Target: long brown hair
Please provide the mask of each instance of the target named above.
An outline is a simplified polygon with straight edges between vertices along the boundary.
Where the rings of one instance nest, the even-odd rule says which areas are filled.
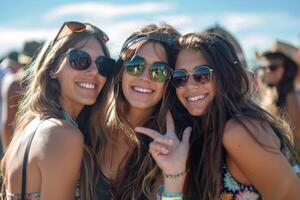
[[[71,48],[78,44],[83,44],[93,37],[98,41],[102,48],[105,56],[110,57],[108,49],[98,34],[98,28],[91,25],[92,29],[80,32],[71,33],[59,40],[50,41],[44,45],[42,49],[39,52],[35,60],[34,59],[25,72],[23,80],[24,90],[17,115],[17,120],[16,127],[13,139],[4,156],[9,156],[12,149],[23,147],[26,143],[19,144],[18,141],[26,127],[34,118],[38,117],[42,118],[49,117],[64,119],[64,117],[59,108],[53,104],[53,101],[58,102],[58,98],[61,92],[61,89],[59,83],[56,79],[52,79],[50,76],[51,71],[55,71],[60,61],[61,56]],[[81,199],[94,199],[94,192],[93,181],[94,175],[92,170],[93,160],[93,154],[85,144],[80,180],[81,190]],[[101,98],[101,92],[98,98]]]
[[[122,75],[124,70],[123,63],[124,59],[132,57],[147,40],[137,42],[127,49],[121,52],[120,58],[117,63],[114,79],[113,81],[115,84],[110,93],[106,96],[106,100],[101,104],[94,106],[92,113],[90,131],[95,138],[91,138],[92,147],[98,155],[98,168],[100,162],[99,158],[104,154],[104,147],[109,141],[114,145],[119,132],[122,131],[133,146],[131,153],[123,173],[119,175],[113,183],[113,190],[112,192],[115,199],[146,199],[150,194],[151,187],[154,179],[158,172],[155,162],[152,158],[148,151],[149,138],[135,133],[132,126],[128,120],[127,115],[129,109],[129,105],[123,93],[121,85]],[[156,106],[154,110],[147,120],[145,126],[150,127],[159,131],[164,131],[165,125],[165,117],[167,110],[165,104],[165,99],[162,99]],[[166,24],[160,25],[151,24],[141,28],[136,34],[164,33],[179,39],[179,34],[175,29]],[[159,43],[163,46],[166,52],[169,66],[174,69],[174,66],[178,50],[177,45],[171,46],[159,41],[151,41],[155,45]],[[166,82],[164,91],[168,97],[168,82]],[[126,44],[127,40],[123,43]]]
[[[251,98],[249,91],[249,82],[247,72],[240,62],[232,45],[220,36],[216,34],[208,33],[192,33],[185,35],[180,38],[180,49],[192,49],[201,53],[206,59],[213,70],[214,82],[216,94],[210,105],[208,106],[206,114],[202,116],[196,117],[191,116],[187,110],[182,106],[178,99],[169,98],[167,101],[171,106],[178,134],[181,135],[182,130],[187,126],[192,126],[193,130],[191,137],[191,141],[190,152],[187,166],[190,170],[187,180],[185,190],[188,199],[199,199],[203,200],[210,199],[217,199],[220,191],[221,181],[221,169],[225,161],[226,153],[222,145],[222,141],[223,133],[226,122],[230,119],[235,119],[246,128],[257,142],[268,150],[272,151],[272,148],[264,144],[256,138],[251,129],[244,121],[240,120],[241,116],[251,123],[253,119],[269,124],[280,140],[282,148],[292,153],[290,159],[297,158],[288,138],[291,137],[289,129],[285,126],[281,120],[276,118],[256,104]],[[174,87],[169,97],[176,94]]]

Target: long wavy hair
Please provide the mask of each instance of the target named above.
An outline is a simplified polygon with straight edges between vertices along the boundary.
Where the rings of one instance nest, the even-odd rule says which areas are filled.
[[[50,76],[51,71],[55,71],[61,61],[61,56],[71,48],[78,44],[84,45],[89,39],[93,37],[98,41],[102,48],[105,56],[110,57],[109,51],[97,32],[97,27],[90,25],[93,29],[80,32],[72,33],[56,41],[48,41],[39,52],[36,58],[32,62],[24,73],[23,82],[24,89],[22,94],[22,98],[17,115],[16,129],[11,143],[4,157],[9,156],[11,151],[16,148],[23,148],[28,143],[19,143],[18,140],[22,135],[27,125],[36,117],[44,118],[49,117],[61,119],[65,118],[60,110],[52,101],[58,102],[58,98],[61,92],[61,88],[57,79],[52,79]],[[85,144],[81,172],[80,182],[81,188],[81,199],[94,199],[94,192],[95,188],[93,187],[94,177],[93,171],[94,157],[89,148]],[[104,91],[103,89],[97,99],[100,99]]]
[[[128,157],[128,162],[125,166],[124,173],[118,174],[117,179],[113,181],[112,196],[116,199],[142,199],[149,198],[152,184],[159,171],[154,161],[148,151],[148,146],[150,139],[140,134],[136,134],[133,127],[129,121],[127,115],[130,106],[123,93],[121,84],[122,76],[124,70],[123,63],[124,59],[132,57],[139,49],[142,45],[150,41],[139,41],[123,52],[122,52],[117,64],[113,82],[115,83],[110,92],[106,97],[102,104],[96,104],[92,111],[90,127],[90,143],[97,155],[98,168],[100,171],[100,162],[106,162],[105,152],[104,151],[105,147],[109,142],[114,145],[117,145],[115,141],[119,133],[124,134],[128,141],[131,143],[132,147]],[[165,118],[167,110],[164,97],[155,107],[151,115],[147,118],[144,126],[153,128],[161,132],[165,131]],[[159,25],[151,24],[141,28],[135,34],[166,33],[179,39],[179,33],[173,28],[166,24]],[[170,46],[163,42],[151,41],[155,47],[158,42],[163,46],[166,52],[169,66],[174,69],[178,49],[178,45]],[[168,97],[169,87],[167,81],[164,89],[165,97]],[[124,44],[128,41],[126,40]]]
[[[277,96],[276,94],[277,98],[274,100],[275,105],[282,111],[285,108],[286,104],[287,95],[295,89],[295,81],[297,74],[298,67],[296,63],[291,59],[284,54],[280,52],[264,52],[262,56],[269,60],[278,59],[282,61],[282,64],[284,68],[284,72],[282,76],[282,78],[276,86]]]
[[[216,34],[202,32],[204,33],[192,33],[182,36],[179,41],[180,49],[192,49],[201,53],[205,58],[210,66],[213,70],[213,78],[216,94],[203,116],[193,117],[181,104],[178,98],[173,97],[177,95],[174,87],[167,101],[171,108],[175,121],[177,132],[181,138],[182,130],[187,126],[192,126],[193,129],[191,137],[191,143],[187,167],[190,171],[187,178],[184,191],[188,199],[199,199],[203,200],[212,199],[217,199],[220,191],[221,183],[221,170],[226,158],[226,152],[222,144],[223,133],[226,122],[230,119],[235,119],[246,128],[257,142],[267,150],[272,151],[272,147],[268,146],[257,139],[253,131],[246,122],[253,123],[253,119],[261,122],[261,125],[269,124],[281,141],[282,150],[289,152],[288,156],[292,162],[296,162],[296,156],[289,139],[292,137],[289,128],[280,119],[276,118],[259,106],[252,100],[249,91],[249,82],[247,72],[240,62],[232,45],[220,36]]]

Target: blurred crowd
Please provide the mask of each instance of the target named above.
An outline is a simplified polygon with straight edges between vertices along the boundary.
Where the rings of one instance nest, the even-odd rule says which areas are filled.
[[[282,41],[274,41],[273,45],[265,48],[266,50],[262,52],[256,52],[257,66],[248,66],[242,49],[239,43],[228,31],[223,28],[216,26],[206,31],[218,33],[232,43],[242,64],[249,70],[250,78],[252,81],[252,95],[260,105],[272,113],[286,121],[287,126],[292,131],[294,144],[299,156],[300,154],[300,49],[292,45]],[[34,56],[43,43],[42,41],[28,41],[23,44],[23,48],[20,52],[12,51],[4,55],[0,56],[0,122],[1,148],[1,154],[6,149],[12,138],[14,131],[15,118],[18,108],[18,103],[21,97],[24,86],[21,80],[22,74],[26,67],[32,60]]]
[[[11,140],[13,135],[16,118],[16,114],[18,110],[18,104],[20,100],[22,91],[22,75],[24,70],[26,66],[33,58],[36,52],[43,43],[39,41],[28,41],[23,44],[23,49],[19,52],[14,50],[9,52],[0,59],[0,122],[1,148],[1,153],[3,153],[3,150],[7,147]]]

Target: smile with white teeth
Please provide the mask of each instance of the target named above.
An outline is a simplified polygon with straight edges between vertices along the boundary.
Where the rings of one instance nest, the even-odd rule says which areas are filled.
[[[186,97],[187,101],[193,102],[205,99],[208,95],[198,95],[200,96],[196,96]]]
[[[141,93],[152,93],[153,91],[154,90],[144,88],[136,87],[137,86],[133,87],[133,90]]]
[[[90,89],[95,89],[96,85],[91,83],[78,83],[79,86],[83,88]]]

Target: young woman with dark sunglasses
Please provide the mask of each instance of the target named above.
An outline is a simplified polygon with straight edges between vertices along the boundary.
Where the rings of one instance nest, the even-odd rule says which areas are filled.
[[[90,139],[92,145],[97,155],[97,164],[99,172],[99,179],[97,183],[98,189],[98,199],[109,199],[111,198],[120,200],[135,199],[148,199],[153,187],[153,181],[159,172],[154,161],[148,151],[149,138],[142,136],[134,131],[135,126],[146,126],[160,131],[164,130],[165,122],[166,107],[164,102],[163,95],[167,90],[168,83],[167,81],[171,71],[174,66],[178,49],[178,40],[179,34],[175,29],[168,25],[156,25],[152,24],[141,28],[140,30],[134,33],[125,41],[120,54],[120,58],[117,64],[114,82],[116,83],[112,89],[107,102],[94,106],[93,111],[90,130],[91,136],[96,137]],[[142,186],[146,187],[144,191]]]
[[[173,176],[165,176],[165,179],[182,185],[177,185],[177,190],[168,195],[178,199],[217,199],[226,200],[249,199],[253,200],[264,199],[280,200],[285,199],[297,200],[300,196],[300,180],[298,176],[300,172],[296,160],[296,156],[289,140],[290,132],[285,128],[280,120],[275,118],[252,101],[249,92],[249,82],[246,70],[241,65],[232,45],[220,36],[208,33],[191,33],[180,37],[180,50],[176,63],[176,69],[171,76],[171,81],[174,87],[172,93],[177,96],[176,100],[168,98],[168,102],[172,108],[176,129],[171,125],[165,136],[153,130],[140,127],[136,128],[137,131],[142,132],[154,139],[150,146],[150,151],[163,172],[167,169],[177,169]],[[187,135],[181,132],[187,125],[192,127],[190,146],[185,143]],[[179,138],[183,137],[183,143],[174,135],[177,131]],[[181,179],[185,177],[185,185]],[[159,190],[158,196],[162,194]]]
[[[39,52],[36,58],[30,65],[26,73],[25,82],[27,86],[19,110],[15,133],[12,141],[2,160],[2,171],[4,175],[4,181],[6,192],[6,198],[10,200],[31,200],[41,199],[45,200],[88,199],[95,199],[91,193],[94,175],[90,169],[93,163],[89,149],[85,147],[83,136],[76,121],[77,117],[84,107],[95,103],[109,87],[110,80],[109,75],[113,66],[113,60],[109,58],[109,52],[105,44],[108,39],[104,32],[92,25],[78,22],[66,22],[62,26],[55,39],[45,45]]]

